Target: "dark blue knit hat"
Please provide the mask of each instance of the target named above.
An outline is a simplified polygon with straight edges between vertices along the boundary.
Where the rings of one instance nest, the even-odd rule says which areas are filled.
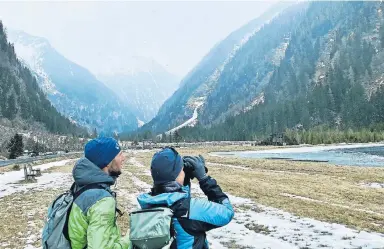
[[[151,172],[153,180],[155,185],[162,184],[173,181],[177,178],[183,167],[183,162],[182,157],[178,154],[176,150],[170,148],[166,148],[154,154],[151,164]]]
[[[105,137],[100,137],[102,138],[93,139],[88,142],[85,146],[84,153],[86,158],[96,165],[101,169],[107,166],[116,156],[121,150],[119,145],[117,141],[113,138]]]

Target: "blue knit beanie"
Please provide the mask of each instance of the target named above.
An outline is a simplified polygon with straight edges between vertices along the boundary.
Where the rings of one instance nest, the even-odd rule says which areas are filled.
[[[86,158],[96,165],[101,169],[107,166],[118,154],[121,150],[119,145],[117,141],[113,138],[107,137],[100,137],[102,138],[93,139],[88,142],[85,146],[84,153]]]
[[[176,180],[183,167],[182,157],[178,154],[176,150],[170,148],[166,148],[154,154],[151,164],[151,172],[154,183],[156,185],[162,184]]]

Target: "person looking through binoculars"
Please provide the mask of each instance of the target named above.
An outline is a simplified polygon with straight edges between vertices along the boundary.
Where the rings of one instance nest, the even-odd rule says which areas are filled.
[[[167,147],[154,154],[151,163],[151,173],[153,181],[153,187],[150,193],[140,194],[137,199],[143,211],[162,206],[171,209],[171,235],[172,239],[167,248],[176,249],[209,249],[206,232],[212,229],[224,226],[230,222],[234,215],[234,211],[227,195],[222,190],[217,183],[215,179],[208,175],[208,170],[205,164],[205,160],[201,155],[197,156],[187,156],[181,157],[177,151],[173,148]],[[198,198],[191,197],[191,180],[196,178],[201,189],[208,199]],[[135,236],[131,234],[131,239],[135,245],[133,240]],[[150,246],[145,245],[146,249]]]

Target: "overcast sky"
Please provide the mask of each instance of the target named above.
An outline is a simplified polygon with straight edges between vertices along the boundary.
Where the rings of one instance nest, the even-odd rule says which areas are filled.
[[[141,56],[152,58],[165,67],[168,71],[181,77],[194,67],[207,52],[217,43],[233,31],[259,15],[271,6],[272,2],[145,2],[20,2],[10,2],[0,2],[0,17],[6,27],[18,30],[22,30],[30,34],[47,38],[56,49],[67,58],[89,69],[96,74],[109,65],[108,60],[118,59],[119,63],[128,65],[131,56]]]

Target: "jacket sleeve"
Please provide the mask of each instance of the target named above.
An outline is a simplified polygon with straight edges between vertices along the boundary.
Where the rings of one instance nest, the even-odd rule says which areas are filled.
[[[217,183],[216,180],[208,176],[207,178],[199,182],[200,186],[201,189],[208,198],[208,200],[213,202],[220,203],[222,203],[226,198],[228,201],[228,196],[224,193],[223,192],[220,187]]]
[[[229,223],[232,219],[234,215],[234,211],[232,206],[226,194],[223,193],[221,189],[217,184],[216,180],[210,177],[200,182],[200,186],[202,190],[207,196],[209,200],[203,199],[197,199],[193,198],[191,199],[190,208],[189,219],[195,220],[201,222],[196,230],[202,230],[207,231],[211,229],[223,226]]]
[[[87,237],[88,249],[128,249],[130,246],[129,235],[124,236],[126,237],[121,238],[120,231],[117,226],[115,220],[115,207],[116,203],[113,197],[107,197],[102,199],[97,202],[88,210],[87,215],[89,222],[87,233]]]

